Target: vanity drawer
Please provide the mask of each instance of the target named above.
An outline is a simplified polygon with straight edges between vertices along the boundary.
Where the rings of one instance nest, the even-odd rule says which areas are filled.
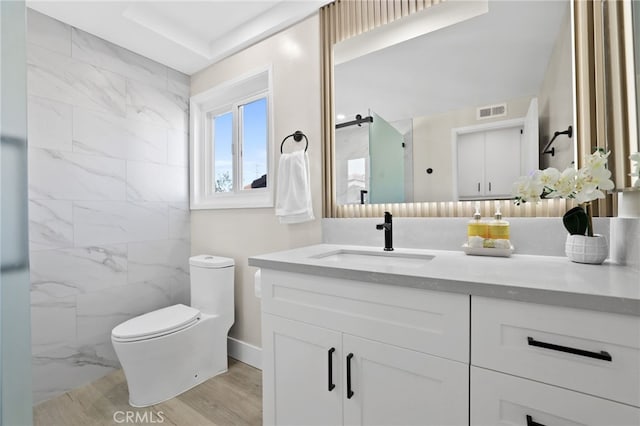
[[[262,308],[263,312],[309,323],[331,329],[462,362],[469,363],[469,295],[435,292],[393,285],[387,285],[262,269]]]
[[[496,426],[500,425],[575,426],[631,426],[640,424],[640,409],[626,405],[541,383],[471,366],[471,426]]]
[[[552,306],[478,297],[472,297],[472,327],[471,364],[606,398],[640,407],[640,318],[638,317]]]

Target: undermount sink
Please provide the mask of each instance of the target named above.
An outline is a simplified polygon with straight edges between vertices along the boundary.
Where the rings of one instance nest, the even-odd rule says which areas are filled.
[[[311,258],[320,260],[336,265],[341,264],[347,266],[351,265],[358,266],[386,266],[409,267],[420,267],[425,265],[425,263],[433,259],[433,255],[418,253],[410,253],[394,251],[376,251],[349,249],[339,249],[311,256]]]

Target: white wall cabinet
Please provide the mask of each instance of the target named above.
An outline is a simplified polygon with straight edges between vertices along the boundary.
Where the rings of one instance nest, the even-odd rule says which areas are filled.
[[[457,134],[457,178],[458,186],[457,190],[459,199],[471,199],[487,197],[492,198],[507,197],[511,196],[513,182],[522,174],[521,162],[522,125]]]

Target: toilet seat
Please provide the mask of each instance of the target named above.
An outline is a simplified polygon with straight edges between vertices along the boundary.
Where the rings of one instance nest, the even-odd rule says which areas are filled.
[[[149,339],[166,335],[188,328],[198,322],[201,314],[199,310],[182,304],[177,304],[171,306],[147,313],[124,322],[113,329],[112,334],[112,340],[120,342],[132,342]]]

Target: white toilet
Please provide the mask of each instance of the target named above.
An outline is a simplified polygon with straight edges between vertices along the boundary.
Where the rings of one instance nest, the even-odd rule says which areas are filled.
[[[234,259],[215,256],[201,255],[190,258],[191,307],[179,304],[157,310],[128,320],[113,328],[111,337],[113,346],[124,371],[128,385],[130,406],[143,407],[159,403],[174,397],[206,380],[227,370],[227,334],[234,321]]]

